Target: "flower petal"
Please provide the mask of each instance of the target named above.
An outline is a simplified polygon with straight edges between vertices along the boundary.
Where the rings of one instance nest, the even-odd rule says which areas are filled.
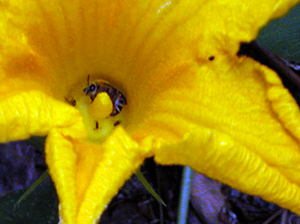
[[[189,76],[182,87],[167,90],[157,101],[155,115],[145,123],[142,129],[159,136],[169,136],[169,142],[163,144],[155,150],[155,160],[162,164],[179,164],[188,165],[198,171],[244,192],[260,196],[265,199],[300,214],[300,208],[297,203],[300,199],[300,156],[299,143],[300,137],[299,133],[300,117],[299,108],[287,89],[284,88],[278,76],[273,71],[246,57],[236,58],[230,59],[234,65],[229,62],[217,64],[212,63],[215,67],[208,69],[203,67],[198,70],[189,69]],[[174,113],[166,115],[165,108],[172,108]],[[143,133],[137,132],[133,135],[139,138]],[[156,132],[164,126],[168,127],[164,131]],[[197,83],[194,88],[192,82]]]
[[[291,210],[299,214],[300,210],[299,202],[300,196],[299,178],[296,183],[295,179],[299,176],[299,155],[297,160],[298,164],[295,166],[295,160],[291,161],[291,165],[285,169],[290,169],[290,173],[286,174],[275,165],[283,161],[275,161],[272,165],[264,160],[268,156],[267,152],[264,157],[257,154],[255,151],[245,147],[226,134],[210,129],[201,128],[185,136],[182,143],[178,144],[165,144],[156,154],[155,161],[165,165],[182,164],[191,166],[195,170],[219,181],[229,185],[246,193],[259,196],[269,201]],[[280,160],[285,160],[285,154],[284,154]],[[296,178],[289,175],[294,174]]]
[[[52,131],[48,136],[46,148],[47,160],[52,177],[55,183],[60,200],[60,212],[62,217],[63,223],[73,224],[74,223],[83,223],[87,224],[92,223],[101,215],[106,206],[112,198],[118,191],[124,183],[135,171],[143,162],[145,158],[151,156],[149,148],[140,148],[137,143],[131,139],[121,127],[118,127],[103,145],[77,141],[71,142],[64,138],[57,132]]]
[[[42,136],[46,135],[54,128],[60,128],[64,136],[80,139],[84,139],[86,134],[81,115],[77,109],[50,97],[42,92],[36,91],[30,91],[28,92],[20,92],[5,99],[0,101],[0,141],[4,142],[20,140],[29,138],[32,135]]]
[[[157,84],[156,76],[160,75],[160,82],[169,78],[169,71],[184,64],[192,62],[204,62],[212,55],[219,53],[233,55],[238,51],[240,42],[252,41],[256,36],[259,29],[271,19],[281,15],[297,2],[297,0],[271,0],[262,2],[258,1],[238,1],[224,0],[210,1],[176,0],[172,1],[164,0],[142,0],[108,1],[82,0],[70,1],[54,0],[50,1],[42,0],[27,0],[25,5],[24,0],[2,0],[1,9],[0,49],[4,49],[1,53],[0,63],[5,75],[1,74],[0,78],[11,84],[3,88],[0,84],[0,91],[7,92],[7,88],[18,88],[14,83],[12,78],[17,77],[23,80],[30,79],[33,83],[29,86],[36,89],[40,86],[60,100],[67,94],[77,87],[79,92],[83,91],[80,86],[84,85],[88,74],[105,79],[125,90],[130,101],[138,105],[143,102],[149,94],[155,94],[157,88],[144,88],[145,84]],[[149,82],[143,78],[150,75]]]
[[[254,1],[221,1],[167,1],[163,2],[153,1],[138,21],[128,43],[123,45],[126,50],[126,56],[123,60],[123,65],[119,68],[126,68],[130,65],[128,72],[124,72],[129,76],[117,76],[122,83],[126,83],[125,89],[129,107],[125,111],[128,122],[123,124],[130,133],[140,129],[140,124],[147,121],[151,122],[151,117],[155,115],[158,99],[176,99],[177,95],[172,94],[169,89],[177,89],[183,95],[195,92],[193,96],[194,101],[203,101],[203,97],[209,100],[209,96],[205,97],[207,91],[218,91],[218,89],[209,90],[210,86],[223,81],[215,76],[227,76],[235,66],[243,63],[242,59],[238,60],[236,55],[242,42],[248,42],[254,40],[260,28],[273,18],[284,12],[297,1],[266,1],[262,2]],[[192,106],[185,106],[182,111],[188,110],[193,111]],[[234,94],[233,93],[222,95],[229,99]],[[243,75],[241,72],[234,82],[238,82],[237,78],[241,80]],[[210,82],[210,72],[216,73]],[[205,90],[201,91],[203,85],[207,85]],[[247,72],[249,77],[251,71],[242,71]],[[156,10],[161,10],[154,16]],[[252,63],[247,62],[250,67]],[[231,88],[227,86],[228,92]],[[188,97],[187,101],[193,98]],[[237,91],[240,89],[231,89]]]

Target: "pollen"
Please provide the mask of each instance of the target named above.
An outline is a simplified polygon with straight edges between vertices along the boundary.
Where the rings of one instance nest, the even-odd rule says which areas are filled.
[[[109,116],[112,112],[113,108],[113,105],[111,100],[109,96],[106,92],[101,92],[100,94],[99,92],[93,101],[89,106],[88,111],[89,115],[93,117],[96,120],[100,120],[104,119]]]

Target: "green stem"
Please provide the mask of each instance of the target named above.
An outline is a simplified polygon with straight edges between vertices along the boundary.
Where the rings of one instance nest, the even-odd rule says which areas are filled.
[[[187,222],[188,213],[189,209],[189,204],[191,188],[192,183],[193,171],[190,167],[186,166],[183,168],[183,172],[182,176],[180,193],[179,200],[179,204],[178,215],[177,224],[186,224]]]

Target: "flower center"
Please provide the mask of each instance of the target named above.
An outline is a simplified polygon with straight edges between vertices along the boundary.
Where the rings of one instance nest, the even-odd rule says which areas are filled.
[[[125,96],[118,90],[112,86],[107,82],[103,80],[97,80],[89,84],[89,76],[88,78],[88,85],[84,88],[81,96],[76,99],[68,100],[68,102],[80,110],[82,114],[85,123],[88,130],[89,136],[88,140],[95,142],[101,142],[105,140],[110,134],[114,129],[114,128],[122,122],[123,117],[121,112],[123,108],[127,103]]]

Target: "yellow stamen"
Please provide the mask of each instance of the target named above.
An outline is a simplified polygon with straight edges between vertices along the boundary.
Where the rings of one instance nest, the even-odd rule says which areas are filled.
[[[103,142],[115,128],[114,124],[117,120],[121,118],[117,118],[110,116],[113,109],[113,105],[111,100],[109,96],[106,92],[99,92],[92,103],[90,96],[85,95],[81,97],[76,100],[76,106],[81,112],[83,119],[88,131],[88,140],[94,142]]]
[[[96,97],[89,107],[88,110],[89,115],[93,117],[96,121],[101,120],[107,117],[112,113],[113,107],[112,101],[106,92],[100,92],[102,93],[98,93]]]

